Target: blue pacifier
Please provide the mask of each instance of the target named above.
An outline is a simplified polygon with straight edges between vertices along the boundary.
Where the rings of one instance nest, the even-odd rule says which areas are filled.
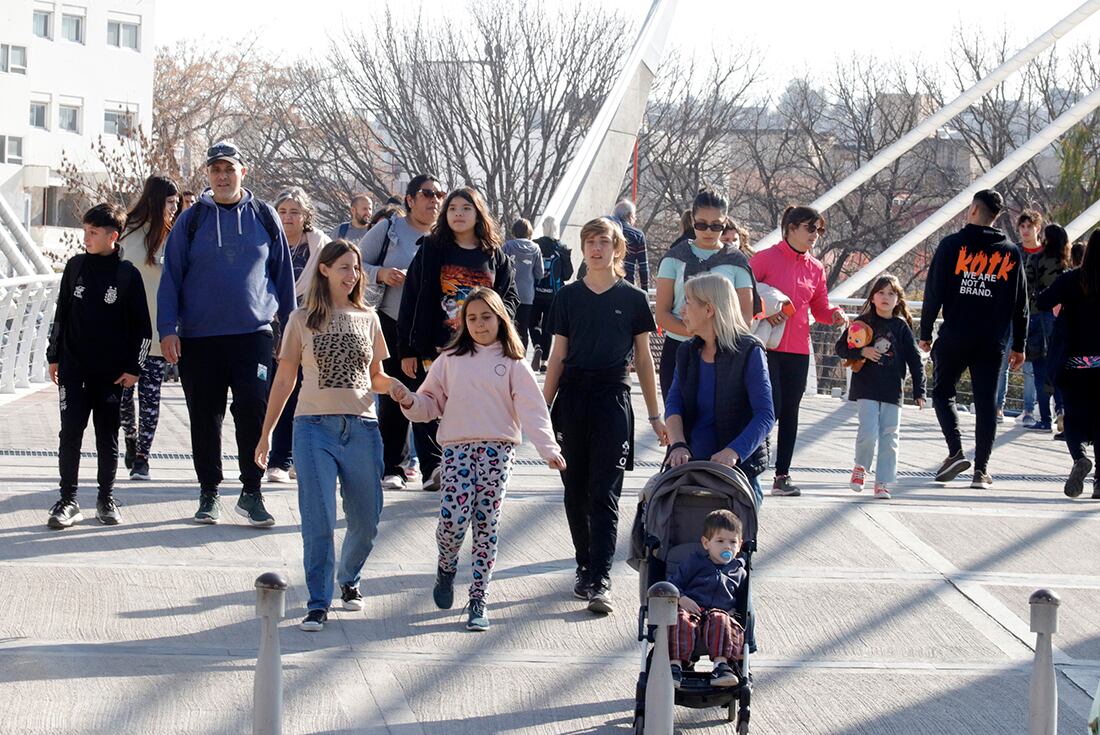
[[[729,550],[725,550],[721,552],[720,557],[724,563],[730,563],[733,559],[733,552]]]

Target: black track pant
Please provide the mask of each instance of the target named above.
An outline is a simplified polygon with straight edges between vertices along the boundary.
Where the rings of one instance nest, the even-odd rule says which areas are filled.
[[[588,569],[592,581],[609,577],[617,540],[618,510],[625,470],[630,468],[632,456],[633,414],[630,405],[629,387],[623,385],[562,385],[553,406],[552,421],[568,468],[561,473],[564,485],[564,503],[568,524],[575,549],[577,565]]]
[[[996,393],[1004,349],[994,345],[973,345],[938,338],[932,348],[933,372],[932,396],[934,409],[951,455],[963,450],[956,406],[956,387],[964,371],[970,370],[971,392],[975,410],[975,434],[974,467],[976,471],[987,471],[996,431]]]
[[[775,469],[775,475],[785,475],[789,474],[798,432],[800,404],[806,389],[809,365],[809,355],[781,352],[769,350],[767,354],[769,374],[771,380],[773,404],[778,430]]]
[[[228,393],[232,392],[231,412],[234,420],[241,483],[246,492],[260,491],[262,472],[253,459],[261,434],[267,403],[269,373],[272,369],[273,337],[268,331],[248,334],[181,339],[180,376],[188,408],[194,467],[202,490],[215,493],[223,479],[221,433]]]
[[[664,338],[660,359],[659,374],[658,376],[662,395],[662,400],[666,398],[674,380],[675,370],[676,353],[683,342],[672,338],[666,334]]]
[[[98,469],[97,480],[100,496],[111,494],[115,479],[118,461],[118,439],[122,388],[108,379],[83,380],[66,376],[59,386],[59,401],[61,424],[59,436],[59,465],[61,494],[63,498],[76,498],[82,439],[90,416],[95,433]]]
[[[550,354],[553,332],[549,315],[552,302],[541,303],[537,302],[531,306],[530,331],[531,339],[534,345],[542,349],[543,359],[547,360]]]
[[[1100,472],[1100,409],[1100,369],[1094,368],[1066,369],[1062,371],[1059,382],[1064,404],[1065,431],[1067,444],[1070,454],[1075,460],[1085,456],[1084,445],[1093,442],[1093,452],[1097,459],[1097,471]]]
[[[514,323],[525,349],[526,349],[529,343],[529,334],[531,333],[533,305],[529,304],[519,304],[516,309]]]
[[[379,426],[383,444],[384,476],[394,475],[404,477],[402,464],[407,458],[406,446],[410,422],[403,414],[398,404],[386,395],[379,395]],[[383,368],[386,374],[399,380],[411,391],[418,390],[426,377],[426,372],[418,360],[416,379],[411,379],[402,372],[396,321],[379,311],[380,322],[390,357],[383,361]],[[413,439],[423,478],[425,482],[440,464],[442,453],[436,439],[437,421],[412,423]]]

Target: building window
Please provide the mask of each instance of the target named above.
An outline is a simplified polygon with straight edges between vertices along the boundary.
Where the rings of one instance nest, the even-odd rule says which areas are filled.
[[[31,101],[30,106],[29,124],[32,128],[47,129],[48,113],[48,104],[43,102],[39,102]]]
[[[136,51],[139,50],[139,24],[113,20],[108,22],[107,37],[107,45],[123,48],[128,48]]]
[[[62,38],[69,41],[82,44],[84,43],[84,17],[76,15],[62,14]]]
[[[27,70],[27,51],[26,47],[3,44],[0,47],[0,72],[19,74],[26,74]]]
[[[80,107],[71,105],[59,105],[58,111],[59,115],[58,125],[61,130],[76,133],[80,133]]]
[[[0,136],[0,163],[19,164],[23,164],[23,140],[21,137],[9,136]]]
[[[128,137],[133,133],[134,127],[134,117],[133,113],[127,110],[107,110],[104,114],[104,133],[124,137]]]
[[[41,10],[35,10],[33,13],[33,20],[32,27],[34,35],[41,38],[50,39],[52,34],[52,12]]]

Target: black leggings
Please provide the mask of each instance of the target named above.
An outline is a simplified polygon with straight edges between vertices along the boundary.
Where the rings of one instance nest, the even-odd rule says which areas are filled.
[[[59,387],[59,401],[61,420],[58,451],[61,497],[74,500],[77,492],[79,463],[83,436],[90,416],[94,426],[98,470],[97,479],[100,496],[110,495],[113,487],[118,461],[118,437],[122,388],[108,379],[84,380],[79,377],[63,374]]]
[[[1095,410],[1100,404],[1100,369],[1088,368],[1084,369],[1066,369],[1062,371],[1059,382],[1064,404],[1065,431],[1068,450],[1074,460],[1085,457],[1084,445],[1089,442],[1093,442],[1093,451],[1100,466],[1100,411]]]
[[[797,436],[800,404],[806,389],[809,365],[809,355],[781,352],[769,350],[767,354],[768,366],[772,389],[773,404],[778,430],[775,470],[775,475],[785,475],[789,474],[795,444]]]
[[[662,400],[666,398],[674,379],[676,355],[678,349],[684,342],[674,339],[666,334],[665,336],[661,354],[659,370],[659,379],[662,396]]]

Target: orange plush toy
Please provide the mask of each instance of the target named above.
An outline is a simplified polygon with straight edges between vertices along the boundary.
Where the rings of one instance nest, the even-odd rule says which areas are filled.
[[[859,350],[869,345],[873,338],[873,331],[870,326],[863,322],[856,320],[851,323],[848,329],[847,345],[850,349]],[[845,360],[845,366],[850,368],[855,373],[859,372],[866,361],[865,357],[857,359],[849,359]]]

